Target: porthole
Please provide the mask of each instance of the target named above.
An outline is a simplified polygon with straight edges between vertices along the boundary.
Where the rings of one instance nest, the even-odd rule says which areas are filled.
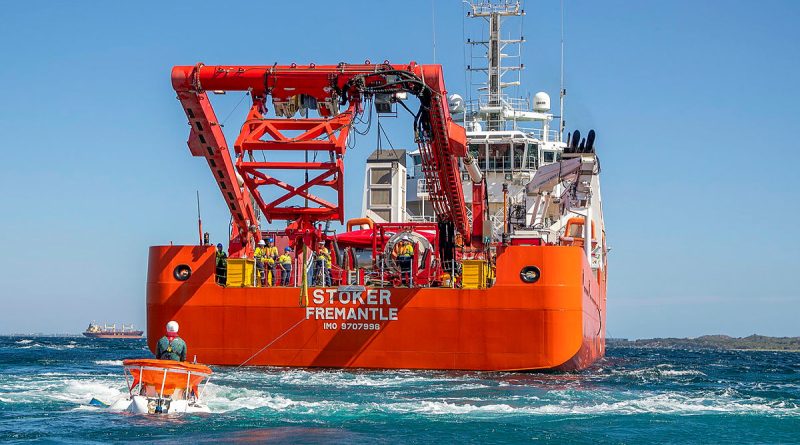
[[[523,282],[528,283],[534,283],[538,281],[540,277],[541,273],[538,267],[534,266],[526,266],[521,270],[520,274],[520,278]]]
[[[189,279],[192,273],[191,269],[188,265],[182,264],[175,267],[173,274],[174,278],[179,281],[185,281]]]

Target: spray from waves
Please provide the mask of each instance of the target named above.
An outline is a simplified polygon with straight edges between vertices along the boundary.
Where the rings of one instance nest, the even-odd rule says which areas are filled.
[[[123,392],[124,388],[109,386],[107,382],[103,381],[93,381],[65,381],[64,392],[61,396],[55,396],[56,399],[60,399],[64,401],[81,401],[78,403],[86,403],[93,398],[96,398],[109,403],[125,396],[127,391]]]
[[[108,375],[105,379],[94,376],[74,376],[70,378],[63,374],[47,373],[47,376],[40,374],[37,379],[17,379],[12,383],[4,384],[0,392],[0,401],[11,404],[74,404],[76,409],[84,409],[91,399],[95,398],[105,403],[111,404],[127,396],[128,392],[124,384],[120,385],[119,375]],[[359,404],[338,401],[318,400],[294,400],[286,396],[252,389],[230,387],[209,382],[203,395],[203,401],[214,413],[222,413],[245,409],[265,409],[277,412],[289,412],[293,414],[314,414],[333,415],[337,413],[356,410]]]
[[[0,388],[0,401],[11,404],[44,404],[61,403],[81,405],[88,404],[93,397],[107,403],[111,403],[126,395],[127,391],[124,384],[120,385],[119,376],[111,375],[103,377],[97,376],[81,376],[77,375],[68,377],[64,374],[52,373],[45,373],[37,376],[37,378],[25,379],[18,378],[11,381],[6,381]]]

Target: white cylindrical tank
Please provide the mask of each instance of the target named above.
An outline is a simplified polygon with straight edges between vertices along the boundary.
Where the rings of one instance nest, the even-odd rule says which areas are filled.
[[[543,92],[539,92],[534,95],[534,111],[539,112],[546,112],[550,111],[551,103],[550,97],[547,93]]]

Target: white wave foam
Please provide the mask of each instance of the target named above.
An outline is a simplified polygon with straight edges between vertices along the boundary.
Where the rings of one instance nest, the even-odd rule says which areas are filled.
[[[124,385],[120,386],[118,377],[105,380],[90,378],[78,380],[74,379],[57,378],[44,381],[40,379],[20,380],[4,384],[0,393],[0,398],[7,403],[60,402],[65,402],[79,404],[87,404],[93,397],[107,403],[111,402],[124,396],[127,391],[123,393]]]
[[[705,376],[706,374],[700,371],[696,370],[664,370],[659,372],[661,375],[670,376],[686,376],[690,375],[697,376]]]
[[[611,401],[592,404],[564,400],[554,403],[523,405],[500,403],[491,403],[484,405],[476,403],[460,403],[441,400],[423,400],[415,402],[406,402],[382,404],[378,406],[380,410],[397,413],[410,413],[426,415],[555,415],[654,414],[696,414],[717,413],[740,414],[760,414],[776,416],[800,416],[800,405],[783,402],[770,402],[757,398],[735,400],[724,396],[708,395],[685,396],[676,393],[647,394],[641,397],[624,400]]]
[[[235,388],[209,383],[206,388],[203,398],[205,402],[213,412],[221,413],[243,409],[254,409],[265,408],[277,411],[290,411],[308,414],[318,412],[331,412],[341,410],[353,410],[359,405],[345,402],[317,401],[298,401],[279,395],[274,395],[260,391],[242,388]]]
[[[21,339],[23,340],[16,341],[15,344],[19,344],[24,345],[29,344],[33,342],[33,340],[29,339]]]
[[[385,406],[389,411],[401,413],[414,413],[435,415],[458,414],[487,413],[499,413],[505,414],[517,412],[526,412],[527,408],[515,408],[505,404],[489,404],[485,405],[461,404],[439,401],[434,401],[425,400],[418,402],[405,402],[389,404]]]
[[[73,408],[72,411],[99,411],[102,409],[111,409],[109,408],[102,408],[97,406],[85,405],[80,405],[80,406]]]
[[[122,366],[124,361],[120,360],[97,360],[93,362],[98,365],[105,366]]]
[[[91,400],[91,398],[96,398],[107,402],[108,400],[117,398],[124,395],[119,386],[109,386],[108,382],[102,381],[76,381],[67,381],[62,395],[55,395],[56,399],[60,397],[64,400]]]
[[[423,384],[427,386],[435,384],[457,382],[466,382],[464,378],[445,378],[437,376],[426,376],[411,372],[395,372],[363,374],[341,371],[317,370],[289,370],[274,374],[279,383],[296,386],[321,386],[342,388],[347,387],[380,387],[384,388],[410,386]]]
[[[612,369],[611,374],[645,378],[671,377],[690,376],[706,376],[706,374],[701,371],[692,369],[673,369],[672,365],[668,364],[660,364],[653,367],[632,370],[624,369],[618,370]]]
[[[23,349],[42,348],[56,350],[61,350],[72,349],[80,347],[82,348],[86,348],[86,346],[82,347],[76,344],[54,345],[49,345],[37,343],[19,343],[25,346],[21,346],[17,349]]]
[[[695,414],[715,412],[720,413],[757,413],[777,415],[800,415],[800,410],[797,406],[789,407],[781,407],[769,404],[762,399],[755,398],[735,400],[725,396],[703,395],[687,396],[675,393],[650,394],[644,397],[608,403],[584,406],[558,406],[542,407],[546,413],[582,414],[595,414],[612,413],[629,414],[650,413],[673,414]]]

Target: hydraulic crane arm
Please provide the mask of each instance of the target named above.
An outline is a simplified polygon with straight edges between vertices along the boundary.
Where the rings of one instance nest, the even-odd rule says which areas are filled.
[[[253,232],[257,232],[258,221],[253,207],[249,190],[243,187],[238,180],[230,154],[222,131],[208,97],[204,91],[186,90],[176,90],[180,101],[188,118],[191,129],[187,143],[192,154],[206,159],[232,215],[233,225],[231,236],[231,256],[238,255],[242,248],[246,248],[246,242]]]
[[[318,221],[337,220],[343,222],[344,172],[343,158],[353,120],[364,109],[364,102],[380,95],[395,97],[398,92],[410,92],[419,98],[421,106],[415,118],[415,137],[423,155],[425,176],[439,221],[452,222],[457,230],[464,234],[470,234],[457,160],[466,154],[466,131],[453,122],[449,114],[441,65],[419,65],[413,62],[407,65],[373,64],[350,65],[226,66],[175,66],[172,72],[172,82],[192,126],[189,144],[193,154],[207,158],[238,226],[249,234],[260,237],[250,197],[255,201],[268,221],[283,220],[292,221],[293,228],[310,231]],[[247,118],[234,145],[236,160],[232,160],[205,91],[250,91],[253,102]],[[323,153],[323,162],[254,162],[253,152],[267,153],[280,150]],[[276,172],[299,169],[319,171],[317,176],[295,187],[276,177]],[[337,202],[331,202],[311,193],[313,187],[327,187],[336,191]],[[270,201],[259,189],[271,186],[282,191],[283,195]],[[272,99],[275,117],[266,117],[268,96]],[[301,206],[289,201],[299,197],[309,204]],[[308,118],[308,110],[316,110],[320,118]],[[298,112],[305,118],[294,119]]]

